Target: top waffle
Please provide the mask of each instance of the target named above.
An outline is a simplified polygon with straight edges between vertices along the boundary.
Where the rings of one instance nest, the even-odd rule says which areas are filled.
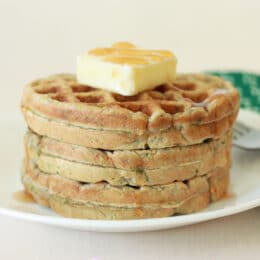
[[[25,87],[22,102],[22,108],[29,127],[40,135],[46,135],[66,142],[84,145],[90,147],[105,149],[133,149],[170,147],[177,145],[187,145],[200,142],[206,139],[220,136],[231,128],[239,107],[239,93],[231,84],[217,77],[199,74],[178,75],[176,80],[172,83],[159,86],[155,89],[143,92],[137,95],[128,97],[102,90],[78,84],[74,75],[66,74],[61,74],[34,81]],[[71,129],[77,127],[77,131]]]

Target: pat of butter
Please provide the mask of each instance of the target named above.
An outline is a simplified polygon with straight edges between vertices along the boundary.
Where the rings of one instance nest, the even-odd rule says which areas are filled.
[[[121,42],[112,45],[110,48],[99,48],[93,49],[78,57],[77,70],[77,79],[79,83],[106,90],[127,96],[131,96],[148,89],[152,89],[159,85],[173,81],[176,75],[176,58],[172,52],[164,50],[147,50],[135,48],[133,44],[125,42]]]

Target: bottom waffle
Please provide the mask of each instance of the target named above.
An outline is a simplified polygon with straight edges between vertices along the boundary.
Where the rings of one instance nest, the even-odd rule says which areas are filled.
[[[26,190],[31,194],[38,203],[51,208],[58,213],[66,217],[96,219],[129,219],[146,218],[165,217],[177,214],[185,214],[194,212],[203,209],[212,201],[218,200],[224,196],[228,190],[229,178],[229,166],[215,169],[210,176],[208,175],[197,177],[185,182],[176,182],[166,185],[161,185],[137,188],[126,186],[124,188],[116,186],[112,186],[106,183],[90,184],[84,184],[77,182],[55,175],[46,174],[40,171],[36,166],[31,163],[26,162],[25,169],[22,176],[22,180]]]

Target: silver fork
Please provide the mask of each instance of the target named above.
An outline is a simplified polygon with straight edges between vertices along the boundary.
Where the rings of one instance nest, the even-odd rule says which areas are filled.
[[[260,149],[260,130],[255,129],[250,127],[246,125],[240,121],[237,121],[234,126],[233,137],[233,144],[239,147],[240,148],[251,150],[253,150]]]

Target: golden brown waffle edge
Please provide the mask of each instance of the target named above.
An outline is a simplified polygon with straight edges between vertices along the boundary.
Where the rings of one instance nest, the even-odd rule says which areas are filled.
[[[219,140],[214,140],[201,144],[190,146],[152,150],[118,151],[114,153],[111,151],[105,151],[94,149],[89,149],[84,147],[64,143],[45,137],[40,137],[32,133],[27,133],[25,140],[25,147],[28,160],[32,160],[42,171],[51,174],[56,174],[77,181],[94,183],[104,181],[114,185],[128,185],[139,186],[165,184],[175,181],[182,181],[209,173],[215,168],[224,166],[230,164],[231,134],[224,136]]]
[[[218,138],[231,128],[236,117],[239,106],[239,93],[231,84],[217,77],[199,74],[192,74],[178,75],[176,81],[167,85],[160,86],[153,90],[143,92],[133,97],[125,97],[117,94],[80,85],[76,81],[74,75],[56,75],[43,79],[35,81],[25,87],[22,103],[22,109],[29,127],[41,135],[47,135],[54,138],[60,138],[61,141],[84,145],[89,147],[114,150],[119,149],[130,149],[159,148],[199,143],[208,138]]]
[[[126,192],[129,199],[118,204],[120,198],[114,196],[114,191],[102,189],[101,193],[110,193],[110,197],[94,194],[88,190],[94,187],[84,187],[84,185],[58,177],[59,180],[56,180],[57,176],[52,176],[40,173],[37,169],[27,169],[21,178],[27,191],[32,195],[38,203],[51,208],[58,213],[68,217],[99,219],[122,219],[137,218],[164,217],[179,213],[184,214],[198,211],[206,207],[210,201],[215,201],[221,199],[228,192],[229,176],[229,169],[219,168],[213,175],[208,178],[204,177],[196,178],[187,183],[177,183],[173,189],[177,189],[173,194],[173,190],[167,195],[169,191],[159,192],[159,199],[157,194],[159,190],[152,191],[148,198],[145,197],[145,192],[129,188],[116,191],[122,193]],[[153,203],[161,199],[159,204]],[[128,192],[133,193],[132,197]]]

